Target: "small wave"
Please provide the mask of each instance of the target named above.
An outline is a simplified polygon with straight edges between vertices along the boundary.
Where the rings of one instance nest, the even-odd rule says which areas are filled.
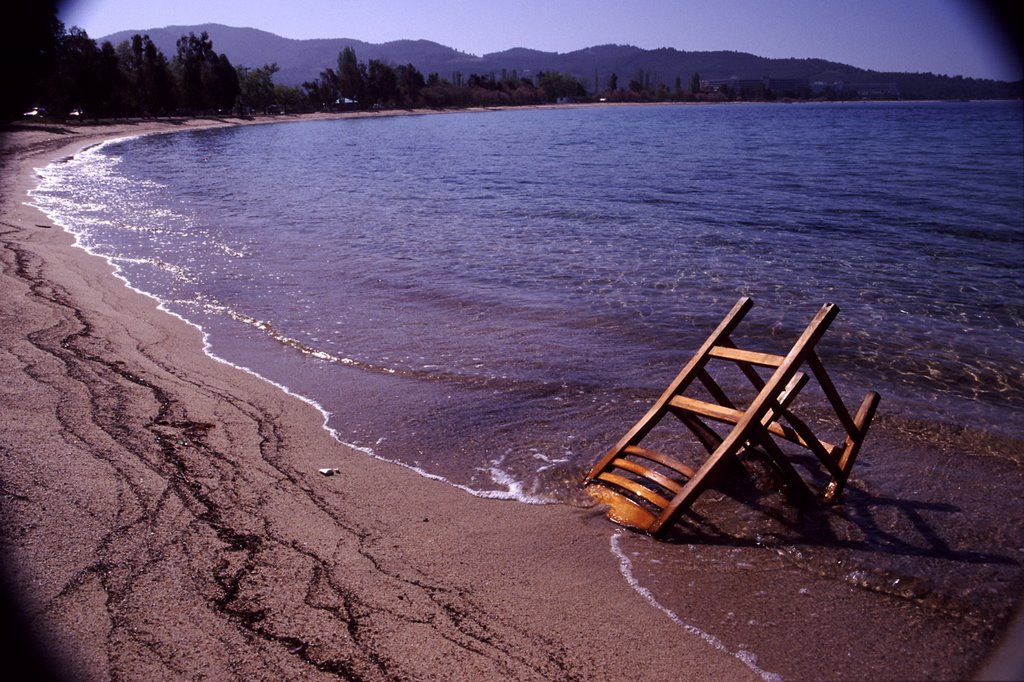
[[[305,355],[327,362],[388,374],[395,374],[397,370],[392,368],[333,354],[306,344],[277,330],[271,322],[259,319],[224,306],[215,306],[215,304],[205,304],[208,309],[216,307],[222,312],[235,320],[262,331],[280,344],[298,351]]]
[[[682,620],[677,614],[660,603],[650,591],[639,583],[632,571],[632,562],[622,549],[619,542],[624,531],[619,530],[611,536],[610,543],[612,553],[618,558],[620,572],[630,586],[637,592],[653,607],[662,612],[674,623],[688,633],[699,637],[715,649],[738,659],[765,682],[782,682],[783,678],[779,674],[766,671],[757,666],[757,657],[754,653],[744,650],[731,652],[719,638],[701,629]]]
[[[100,252],[89,240],[90,230],[72,227],[82,224],[81,204],[53,196],[63,177],[56,169],[56,164],[35,170],[43,182],[41,186],[29,192],[32,202],[25,202],[49,216],[52,221],[75,239],[74,245],[89,254],[102,258],[111,266],[114,276],[130,290],[154,300],[159,309],[201,332],[203,352],[210,358],[263,380],[290,396],[296,398],[318,410],[323,417],[322,428],[338,443],[384,462],[404,467],[425,478],[442,482],[477,497],[516,501],[529,504],[547,504],[555,501],[526,493],[522,483],[495,465],[486,470],[498,489],[479,489],[453,482],[418,466],[381,456],[372,449],[345,441],[337,430],[330,425],[331,413],[315,400],[300,394],[250,368],[230,361],[214,353],[209,332],[196,322],[173,310],[168,306],[175,304],[185,307],[196,306],[209,312],[218,312],[264,333],[283,345],[320,360],[384,374],[397,374],[400,370],[330,353],[312,346],[278,331],[272,323],[237,311],[213,301],[172,301],[135,286],[125,273],[123,267],[130,264],[146,264],[187,279],[187,270],[157,259],[110,255]],[[105,175],[108,167],[120,162],[117,157],[100,157],[97,152],[110,145],[128,140],[135,136],[101,142],[59,162],[65,164],[75,161],[93,165],[102,160],[105,168],[91,173]],[[412,375],[423,374],[437,379],[436,373],[408,372]],[[72,205],[77,209],[74,214],[64,212]],[[87,172],[88,164],[73,172]],[[245,256],[240,253],[232,253],[237,257]]]
[[[556,501],[526,494],[521,483],[501,470],[493,467],[489,470],[492,480],[498,484],[504,486],[503,490],[487,490],[474,488],[461,484],[455,483],[443,476],[432,473],[418,466],[382,456],[372,448],[345,441],[337,430],[330,425],[331,413],[315,400],[294,391],[285,385],[268,378],[253,369],[222,358],[213,352],[208,333],[195,323],[173,312],[163,308],[167,312],[177,317],[188,324],[202,331],[204,352],[213,359],[258,378],[272,385],[288,395],[298,399],[316,409],[323,416],[322,428],[338,443],[348,448],[365,454],[379,461],[409,469],[422,477],[444,483],[476,497],[491,499],[507,500],[530,504],[550,504]]]
[[[565,384],[544,379],[529,379],[504,375],[498,376],[492,374],[454,371],[437,364],[424,364],[413,367],[381,364],[332,352],[287,334],[278,329],[272,321],[259,318],[215,301],[195,301],[191,305],[197,305],[209,312],[221,314],[260,332],[279,344],[313,358],[326,362],[378,374],[436,383],[448,383],[470,388],[486,388],[492,391],[525,391],[534,396],[539,396],[562,392],[568,388]],[[482,363],[476,363],[471,367],[478,370],[487,367]],[[595,389],[581,385],[579,391]]]
[[[128,287],[138,292],[160,301],[158,308],[200,331],[202,335],[203,351],[210,358],[251,375],[268,383],[290,396],[298,399],[316,409],[322,415],[322,428],[337,442],[346,447],[363,453],[377,460],[408,469],[425,478],[441,482],[480,498],[515,501],[528,504],[551,504],[557,501],[525,493],[521,482],[505,472],[493,466],[488,470],[493,481],[504,489],[491,490],[479,489],[456,483],[443,476],[432,473],[418,466],[382,456],[372,448],[345,441],[337,430],[330,425],[331,413],[317,401],[294,391],[286,385],[275,381],[246,366],[235,363],[219,356],[213,352],[209,333],[200,325],[166,307],[165,302],[149,293],[131,286],[122,276],[121,278]],[[249,318],[254,326],[265,328],[267,324],[253,318]],[[216,304],[205,304],[210,308]]]

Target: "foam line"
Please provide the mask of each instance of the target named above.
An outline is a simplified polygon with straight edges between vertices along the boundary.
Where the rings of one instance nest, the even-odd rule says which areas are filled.
[[[112,274],[131,290],[156,301],[158,310],[170,315],[199,331],[202,338],[203,353],[212,359],[265,381],[290,396],[296,398],[318,410],[322,417],[322,428],[339,444],[366,454],[378,460],[408,469],[425,478],[442,482],[476,497],[516,501],[528,504],[552,504],[554,500],[526,493],[519,481],[499,468],[492,466],[488,471],[495,484],[505,486],[505,490],[481,490],[455,483],[440,475],[431,473],[417,466],[381,456],[371,448],[346,442],[330,423],[331,413],[315,400],[300,394],[248,367],[234,363],[214,353],[209,333],[199,324],[170,309],[165,300],[133,285],[123,273],[121,263],[133,261],[131,259],[98,253],[86,245],[83,232],[75,230],[54,212],[50,212],[42,204],[26,202],[49,216],[52,221],[74,237],[74,245],[89,254],[103,258],[112,268]],[[99,143],[84,150],[79,154],[90,154],[110,144],[131,139],[131,136]],[[35,169],[41,177],[46,177],[46,169]],[[356,364],[346,359],[332,358],[346,364]],[[247,319],[238,320],[251,325],[258,321]],[[228,312],[231,317],[238,319],[238,315]]]
[[[619,559],[619,569],[629,585],[637,592],[653,607],[662,612],[674,623],[690,634],[698,636],[713,648],[723,653],[733,656],[742,662],[763,680],[767,682],[782,682],[783,678],[778,674],[766,671],[757,666],[757,657],[754,653],[743,650],[731,652],[719,638],[683,621],[677,614],[660,603],[649,590],[641,585],[632,572],[632,562],[622,549],[619,542],[624,531],[619,530],[610,537],[610,546],[612,553]]]

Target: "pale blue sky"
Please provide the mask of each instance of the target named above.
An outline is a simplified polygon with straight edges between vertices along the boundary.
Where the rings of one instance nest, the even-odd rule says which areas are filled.
[[[291,38],[351,38],[376,43],[405,38],[426,39],[478,55],[518,46],[560,52],[606,43],[630,44],[645,48],[672,47],[683,50],[735,50],[767,57],[817,57],[882,71],[924,72],[1014,80],[1022,77],[1019,47],[1012,51],[976,0],[505,0],[159,0],[67,0],[60,16],[68,26],[78,25],[96,39],[117,31],[210,23],[257,28]]]

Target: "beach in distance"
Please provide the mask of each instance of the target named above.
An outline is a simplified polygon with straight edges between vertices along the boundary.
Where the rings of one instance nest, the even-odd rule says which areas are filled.
[[[1022,671],[1019,657],[1001,658],[1024,582],[1024,516],[1020,508],[1024,335],[1019,264],[1024,256],[1020,102],[536,107],[518,110],[344,114],[80,124],[15,124],[3,132],[0,240],[0,521],[9,649],[34,667],[33,679],[719,679],[724,680],[1011,679]],[[841,503],[801,515],[776,490],[725,486],[708,491],[667,542],[614,526],[579,487],[587,470],[637,419],[741,294],[755,298],[750,340],[779,353],[825,301],[843,310],[820,351],[844,396],[879,390],[883,405]]]

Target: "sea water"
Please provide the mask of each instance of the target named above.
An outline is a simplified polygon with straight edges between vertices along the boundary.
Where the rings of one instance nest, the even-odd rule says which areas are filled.
[[[882,404],[848,493],[865,511],[911,533],[924,513],[957,549],[926,571],[930,587],[991,609],[1019,581],[1024,542],[1020,497],[1024,394],[1024,150],[1020,102],[592,107],[294,122],[140,137],[102,145],[44,169],[34,199],[90,251],[112,260],[122,276],[207,332],[212,354],[271,379],[322,406],[339,440],[475,492],[525,501],[585,504],[578,487],[585,472],[641,415],[741,295],[756,300],[740,336],[766,351],[784,353],[823,302],[836,303],[842,311],[818,350],[852,408],[867,389],[882,393]],[[831,548],[823,563],[866,549],[867,578],[850,569],[849,582],[920,574],[906,556],[945,551],[901,535],[910,552],[878,551],[879,541],[854,519],[842,519],[865,537],[862,546]],[[765,517],[743,512],[733,532],[806,559],[813,551],[793,549],[793,528],[767,530]],[[956,552],[975,552],[982,580],[1001,584],[994,597],[971,601]]]

